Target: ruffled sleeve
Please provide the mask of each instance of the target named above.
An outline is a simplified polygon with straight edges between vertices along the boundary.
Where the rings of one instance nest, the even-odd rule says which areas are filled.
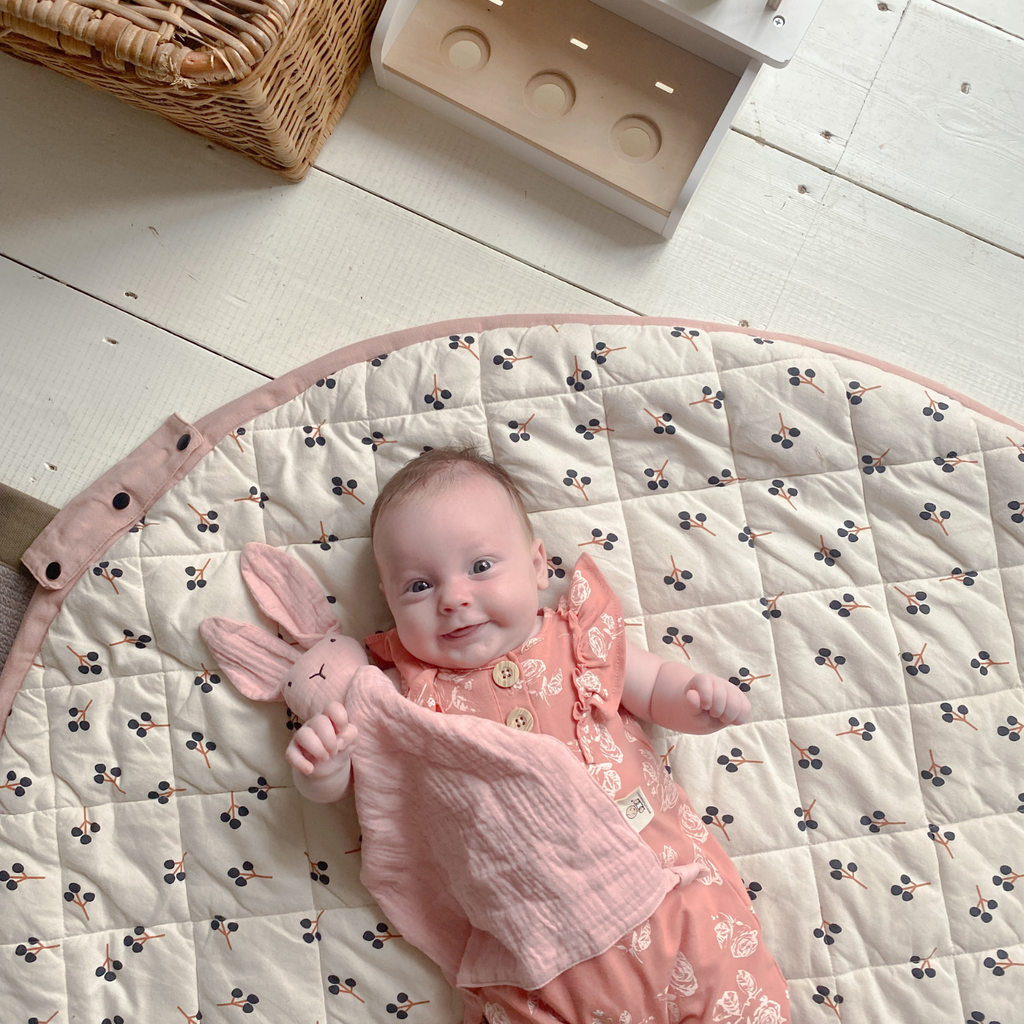
[[[559,600],[558,613],[568,624],[574,654],[573,683],[576,693],[573,715],[576,725],[576,737],[586,761],[591,764],[597,757],[605,731],[604,724],[617,715],[624,682],[626,645],[621,603],[590,556],[583,553],[573,568],[569,591]]]
[[[371,634],[363,639],[379,668],[397,667],[400,676],[402,695],[419,705],[438,711],[442,711],[435,684],[437,668],[421,662],[408,652],[398,637],[397,630],[393,628],[385,632]]]

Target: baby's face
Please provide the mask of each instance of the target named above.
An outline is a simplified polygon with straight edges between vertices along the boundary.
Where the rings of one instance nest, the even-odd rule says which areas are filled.
[[[393,615],[400,640],[410,653],[427,664],[454,669],[478,668],[517,647],[540,629],[538,591],[548,586],[546,555],[542,541],[529,539],[516,509],[500,483],[477,472],[470,472],[462,478],[387,510],[375,525],[374,548],[383,591]]]

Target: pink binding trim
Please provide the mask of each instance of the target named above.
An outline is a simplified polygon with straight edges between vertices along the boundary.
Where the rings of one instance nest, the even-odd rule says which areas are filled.
[[[881,360],[832,344],[786,334],[713,322],[657,317],[555,314],[518,314],[443,321],[394,332],[346,346],[295,369],[212,412],[194,424],[192,442],[181,464],[145,497],[145,505],[133,508],[129,520],[105,535],[103,545],[77,555],[82,561],[78,572],[55,590],[38,585],[0,678],[0,738],[14,700],[67,593],[85,569],[87,556],[97,556],[130,529],[164,493],[177,483],[234,428],[284,403],[322,378],[335,374],[353,364],[427,340],[455,334],[476,334],[500,328],[517,328],[574,323],[589,325],[685,326],[708,332],[726,332],[790,342],[864,363],[903,377],[950,398],[987,417],[1021,431],[1024,426],[970,398],[922,376]],[[22,558],[37,576],[56,554],[49,545],[68,532],[68,520],[99,501],[109,501],[112,483],[153,451],[153,440],[168,429],[166,423],[156,433],[69,503],[54,519]],[[58,552],[66,560],[76,559],[74,551]],[[170,422],[184,423],[174,416]]]

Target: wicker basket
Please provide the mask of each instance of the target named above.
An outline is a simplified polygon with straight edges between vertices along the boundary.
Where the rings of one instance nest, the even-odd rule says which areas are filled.
[[[292,180],[301,180],[345,108],[368,61],[370,39],[384,0],[155,0],[0,0],[0,50],[104,89],[129,104],[157,113],[185,128],[240,151]]]

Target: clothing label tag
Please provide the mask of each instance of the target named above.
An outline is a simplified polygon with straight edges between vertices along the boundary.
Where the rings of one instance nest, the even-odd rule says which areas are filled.
[[[638,834],[654,819],[654,810],[640,786],[625,797],[615,801],[625,819]]]

